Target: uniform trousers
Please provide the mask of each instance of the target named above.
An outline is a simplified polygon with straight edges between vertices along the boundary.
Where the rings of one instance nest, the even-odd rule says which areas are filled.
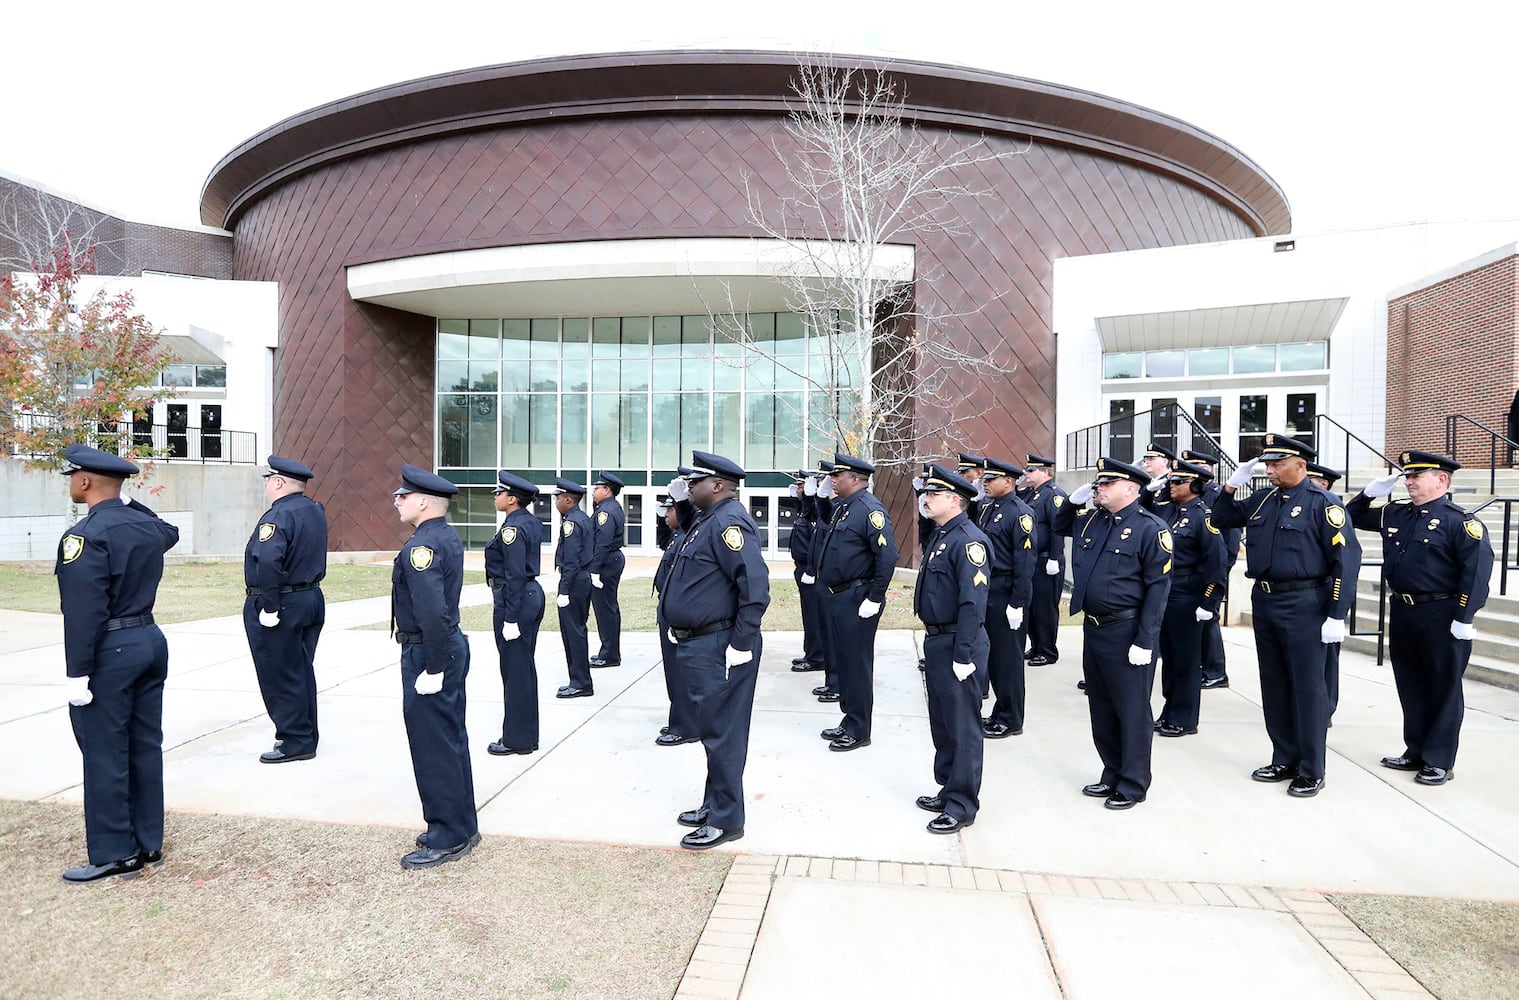
[[[1325,665],[1326,693],[1328,701],[1328,719],[1332,724],[1332,717],[1337,707],[1339,695],[1339,673],[1341,644],[1325,644]],[[1347,629],[1351,623],[1347,621]]]
[[[70,719],[83,762],[85,824],[89,864],[102,865],[162,849],[164,818],[162,735],[163,689],[168,667],[168,646],[162,633],[155,624],[105,632],[97,647],[94,672],[88,676],[93,700],[85,706],[69,706]]]
[[[822,665],[825,661],[822,646],[822,638],[817,619],[821,614],[818,584],[802,584],[803,569],[797,566],[794,570],[794,578],[797,582],[803,629],[803,659],[810,665]]]
[[[667,727],[671,733],[683,736],[698,736],[699,730],[695,710],[685,676],[680,667],[677,652],[677,644],[671,642],[669,636],[669,626],[662,612],[656,611],[656,618],[662,655],[662,665],[669,706]]]
[[[1227,675],[1223,641],[1222,641],[1220,616],[1216,614],[1213,620],[1203,623],[1202,636],[1202,648],[1201,671],[1203,678],[1210,680],[1226,679]]]
[[[1032,598],[1027,612],[1026,629],[1029,647],[1029,657],[1042,656],[1053,661],[1058,659],[1057,639],[1058,635],[1059,603],[1063,588],[1064,574],[1046,575],[1042,559],[1034,575]]]
[[[1094,743],[1103,767],[1100,781],[1127,795],[1143,800],[1151,783],[1151,754],[1153,735],[1153,719],[1150,703],[1155,668],[1153,651],[1148,665],[1136,666],[1128,662],[1128,651],[1138,632],[1137,618],[1096,626],[1088,616],[1083,629],[1083,671]]]
[[[707,762],[707,775],[702,806],[708,811],[707,824],[722,830],[743,829],[746,820],[742,779],[747,757],[750,723],[762,643],[757,636],[750,661],[730,669],[726,665],[726,653],[733,631],[729,629],[677,643],[675,655],[690,695]]]
[[[1201,659],[1206,622],[1196,621],[1196,611],[1202,602],[1202,581],[1199,573],[1173,578],[1159,638],[1161,665],[1161,687],[1165,703],[1159,719],[1184,728],[1195,728],[1199,722],[1202,682]]]
[[[832,642],[832,629],[829,608],[830,594],[828,588],[818,581],[806,587],[814,604],[819,654],[824,666],[824,687],[837,693],[840,689],[838,661],[834,657]]]
[[[524,584],[518,602],[516,623],[521,633],[518,638],[508,642],[501,638],[501,627],[506,618],[500,601],[495,603],[492,620],[504,692],[504,714],[501,743],[509,748],[536,749],[539,743],[539,719],[538,686],[535,658],[537,640],[545,607],[545,597],[541,585],[534,579]]]
[[[1024,646],[1026,627],[1015,630],[1009,626],[1006,615],[1012,587],[1012,576],[993,576],[988,595],[985,629],[990,645],[988,665],[991,690],[995,699],[988,721],[1002,724],[1015,731],[1023,729],[1025,706],[1025,669]],[[1025,626],[1027,622],[1027,609],[1025,609]]]
[[[858,611],[867,594],[863,583],[836,595],[824,587],[825,611],[828,621],[828,639],[827,662],[835,672],[840,707],[844,714],[841,726],[848,735],[860,740],[870,739],[873,713],[873,671],[876,634],[881,614],[861,619]]]
[[[260,625],[256,594],[245,599],[243,622],[259,686],[266,709],[274,725],[276,742],[286,754],[315,753],[318,743],[317,706],[317,684],[314,672],[314,656],[325,618],[325,604],[322,590],[318,587],[281,595],[280,622],[271,628]]]
[[[587,627],[592,587],[587,576],[571,581],[568,606],[557,609],[561,637],[565,652],[569,686],[579,688],[589,688],[593,687],[589,663],[588,631]]]
[[[1252,591],[1252,617],[1258,657],[1264,722],[1273,747],[1272,764],[1298,768],[1299,775],[1311,779],[1324,778],[1328,719],[1325,649],[1319,637],[1329,604],[1328,584],[1313,588],[1268,594],[1256,586]]]
[[[476,807],[466,725],[466,681],[470,663],[469,648],[464,634],[457,629],[448,638],[450,661],[445,670],[442,690],[432,695],[418,695],[413,688],[417,677],[427,669],[426,649],[421,643],[404,645],[401,656],[403,697],[403,715],[429,846],[445,850],[457,848],[478,832]]]
[[[1388,643],[1395,683],[1404,718],[1403,731],[1407,755],[1433,767],[1452,768],[1456,758],[1464,709],[1463,678],[1472,650],[1473,641],[1457,639],[1450,635],[1450,624],[1457,611],[1457,598],[1409,606],[1395,600],[1390,604]]]
[[[619,583],[625,569],[625,557],[621,549],[615,549],[607,555],[603,568],[599,575],[603,585],[600,589],[593,586],[590,593],[590,602],[595,614],[600,645],[599,658],[611,662],[621,662],[620,647],[621,614],[618,596]]]
[[[979,809],[979,797],[983,768],[984,735],[981,724],[980,707],[987,683],[987,667],[990,645],[985,635],[978,636],[972,645],[972,662],[977,669],[962,682],[952,671],[957,634],[927,635],[924,640],[925,680],[931,737],[935,748],[933,775],[944,803],[943,813],[969,823],[975,819]]]

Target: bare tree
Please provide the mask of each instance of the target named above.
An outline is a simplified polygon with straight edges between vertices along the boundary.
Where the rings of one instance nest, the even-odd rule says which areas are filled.
[[[787,146],[772,145],[783,172],[776,196],[749,174],[744,179],[751,223],[784,248],[788,260],[777,268],[790,311],[800,313],[827,348],[826,364],[813,367],[752,336],[748,323],[735,324],[746,350],[769,359],[808,388],[811,425],[851,452],[869,456],[880,467],[903,467],[920,461],[926,427],[935,429],[934,453],[954,439],[954,426],[982,415],[966,406],[956,383],[1012,373],[998,359],[970,354],[956,346],[949,334],[964,315],[927,309],[915,294],[916,283],[936,280],[938,273],[914,273],[913,248],[934,234],[963,234],[963,202],[988,197],[989,191],[966,183],[985,164],[1020,154],[1024,150],[994,150],[984,137],[967,144],[951,134],[926,135],[906,113],[903,84],[885,68],[856,69],[809,61],[798,68],[786,123]]]
[[[76,260],[106,257],[126,257],[126,239],[107,239],[107,230],[120,223],[110,215],[82,206],[63,197],[0,175],[0,271],[31,272],[45,268],[53,261],[55,252],[65,250]]]

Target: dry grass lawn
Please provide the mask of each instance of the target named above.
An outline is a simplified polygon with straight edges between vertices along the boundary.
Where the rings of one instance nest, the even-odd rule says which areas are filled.
[[[1340,894],[1329,899],[1394,959],[1440,1000],[1492,1000],[1519,997],[1519,903],[1432,898]]]
[[[12,861],[0,895],[0,934],[6,958],[0,965],[0,997],[316,997],[671,998],[729,867],[730,856],[489,837],[467,858],[430,871],[402,872],[397,861],[415,832],[255,818],[170,814],[164,866],[136,879],[74,886],[59,881],[61,869],[84,861],[83,820],[77,807],[0,800],[0,849]]]

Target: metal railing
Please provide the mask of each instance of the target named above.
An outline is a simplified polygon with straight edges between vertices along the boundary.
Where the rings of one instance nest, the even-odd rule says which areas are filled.
[[[1215,473],[1220,481],[1226,480],[1238,464],[1224,449],[1218,439],[1203,427],[1192,414],[1179,404],[1168,404],[1067,433],[1065,469],[1094,468],[1099,458],[1105,456],[1132,463],[1149,442],[1159,443],[1179,454],[1184,450],[1190,449],[1217,455],[1220,461]]]
[[[1377,457],[1389,471],[1395,467],[1395,463],[1387,456],[1348,428],[1326,414],[1317,414],[1314,419],[1315,449],[1319,452],[1319,463],[1332,467],[1336,464],[1326,454],[1325,443],[1332,439],[1332,435],[1326,433],[1324,424],[1328,424],[1343,434],[1343,450],[1338,461],[1343,462],[1341,470],[1347,479],[1337,492],[1351,492],[1351,470],[1357,466],[1351,459],[1351,446],[1353,442]]]
[[[1475,429],[1479,449],[1483,435],[1486,435],[1488,446],[1488,467],[1490,471],[1489,493],[1496,493],[1496,473],[1498,465],[1499,442],[1502,442],[1507,453],[1507,460],[1511,462],[1515,451],[1519,446],[1515,441],[1490,427],[1464,414],[1451,414],[1446,416],[1445,431],[1446,436],[1445,449],[1446,454],[1455,460],[1460,461],[1458,431],[1463,424],[1468,424]]]
[[[81,442],[115,454],[150,449],[155,461],[194,462],[205,464],[256,464],[260,461],[257,432],[186,427],[163,424],[143,424],[123,421],[113,425],[103,424]],[[24,428],[46,426],[57,421],[50,415],[31,413],[15,414],[15,422]]]
[[[1384,564],[1382,560],[1362,560],[1360,569],[1373,568],[1379,569],[1375,582],[1377,594],[1377,626],[1375,630],[1357,630],[1355,626],[1358,616],[1359,595],[1358,587],[1352,586],[1351,604],[1348,616],[1349,635],[1359,637],[1375,636],[1377,641],[1376,661],[1379,666],[1384,663],[1386,635],[1386,620],[1387,608],[1385,579],[1380,570]]]
[[[1501,497],[1495,496],[1468,512],[1475,516],[1488,507],[1501,503],[1504,508],[1501,549],[1495,554],[1500,562],[1499,583],[1499,596],[1506,596],[1508,573],[1511,567],[1519,570],[1519,566],[1513,565],[1515,554],[1513,550],[1513,516],[1515,504],[1519,504],[1519,497]]]

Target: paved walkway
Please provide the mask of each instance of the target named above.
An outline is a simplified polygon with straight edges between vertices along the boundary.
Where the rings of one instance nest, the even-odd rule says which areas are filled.
[[[1519,753],[1519,693],[1471,683],[1458,780],[1434,789],[1377,766],[1378,757],[1401,750],[1399,713],[1388,670],[1347,652],[1325,791],[1309,801],[1248,778],[1268,757],[1248,630],[1226,629],[1233,688],[1206,692],[1199,735],[1157,742],[1149,801],[1119,814],[1078,793],[1099,772],[1077,679],[1081,630],[1063,630],[1061,663],[1029,671],[1026,735],[988,744],[982,811],[975,825],[952,838],[929,835],[913,798],[932,791],[930,742],[913,632],[882,633],[878,644],[875,742],[862,752],[831,754],[816,734],[839,716],[807,694],[820,675],[789,673],[800,634],[767,634],[746,776],[749,831],[677,995],[687,997],[895,996],[934,990],[953,962],[956,988],[1072,998],[1424,996],[1420,987],[1325,901],[1322,893],[1344,891],[1519,900],[1519,786],[1507,773]],[[272,743],[238,618],[166,626],[172,660],[164,710],[168,808],[396,826],[399,853],[421,823],[399,709],[398,650],[383,631],[361,627],[388,620],[388,598],[333,605],[318,654],[323,742],[314,762],[269,768],[255,758]],[[654,634],[624,636],[624,666],[594,672],[595,698],[554,700],[565,673],[557,633],[543,634],[539,647],[542,750],[528,757],[490,758],[484,746],[500,733],[501,687],[489,634],[471,635],[470,727],[482,833],[672,847],[683,832],[673,815],[699,804],[704,770],[699,745],[660,749],[652,743],[666,711]],[[0,756],[23,763],[0,772],[0,797],[80,802],[80,763],[63,706],[61,630],[57,616],[0,611]],[[466,587],[466,602],[488,603],[485,587]]]

